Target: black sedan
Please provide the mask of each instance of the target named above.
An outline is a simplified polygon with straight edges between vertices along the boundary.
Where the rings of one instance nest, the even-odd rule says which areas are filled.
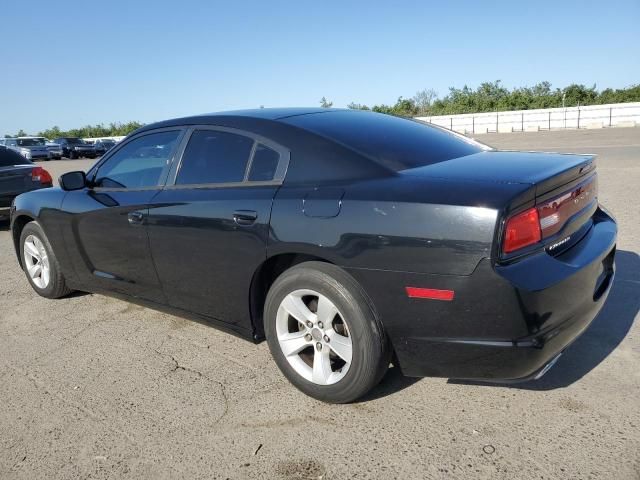
[[[0,145],[0,217],[8,215],[10,211],[11,204],[15,197],[21,193],[52,186],[52,178],[46,170],[36,165],[24,157],[13,150]]]
[[[84,157],[92,159],[96,157],[96,152],[94,146],[77,137],[61,137],[54,140],[53,143],[58,144],[62,151],[62,156],[71,159],[75,159]]]
[[[598,204],[596,163],[592,156],[496,151],[463,136],[418,122],[369,112],[322,109],[265,109],[180,118],[142,127],[109,152],[87,173],[73,172],[61,176],[61,186],[17,197],[10,221],[18,259],[35,291],[44,297],[59,298],[75,289],[104,293],[213,324],[257,342],[266,339],[278,367],[295,386],[311,396],[329,402],[350,402],[365,394],[382,378],[392,361],[406,375],[513,381],[541,376],[576,337],[585,330],[601,308],[612,284],[617,228],[614,219]]]

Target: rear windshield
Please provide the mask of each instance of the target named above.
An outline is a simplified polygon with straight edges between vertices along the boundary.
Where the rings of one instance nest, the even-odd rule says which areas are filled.
[[[320,135],[350,148],[395,171],[399,171],[419,167],[473,154],[490,148],[480,143],[456,133],[420,122],[388,115],[368,112],[342,110],[323,113],[295,116],[283,119],[283,121]]]
[[[0,167],[5,167],[15,165],[26,165],[31,164],[31,162],[13,150],[4,147],[0,147]]]

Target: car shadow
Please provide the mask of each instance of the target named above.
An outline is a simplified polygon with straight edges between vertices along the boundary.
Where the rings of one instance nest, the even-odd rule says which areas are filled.
[[[616,276],[609,296],[603,308],[591,325],[573,344],[569,346],[553,368],[540,379],[525,382],[508,384],[475,381],[449,380],[449,383],[472,385],[496,386],[519,389],[544,391],[567,387],[579,380],[600,364],[623,341],[630,329],[640,309],[640,256],[635,252],[619,250],[616,254]]]
[[[0,231],[8,231],[10,227],[10,221],[8,216],[4,216],[0,215]]]
[[[358,399],[356,403],[366,402],[388,396],[409,387],[422,379],[420,378],[403,376],[399,367],[391,366],[380,383],[364,396]]]

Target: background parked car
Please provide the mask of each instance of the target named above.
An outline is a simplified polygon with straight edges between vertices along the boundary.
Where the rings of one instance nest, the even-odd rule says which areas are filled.
[[[29,191],[52,186],[52,177],[46,170],[41,167],[35,165],[29,160],[12,149],[3,147],[0,147],[0,216],[8,214],[12,202],[15,197],[20,194]]]
[[[108,139],[103,139],[101,140],[96,140],[94,144],[94,148],[96,152],[96,155],[103,155],[116,144],[116,142],[112,140]]]
[[[8,148],[16,152],[29,160],[50,160],[50,154],[42,137],[18,137],[16,138],[10,138],[4,139],[4,145]]]
[[[40,140],[41,140],[49,152],[49,160],[53,159],[58,160],[62,158],[62,148],[57,144],[49,140],[44,137],[33,137]]]
[[[84,157],[91,158],[96,158],[96,152],[94,146],[85,142],[84,140],[76,137],[61,137],[54,140],[54,143],[58,144],[62,149],[62,156],[72,159]]]

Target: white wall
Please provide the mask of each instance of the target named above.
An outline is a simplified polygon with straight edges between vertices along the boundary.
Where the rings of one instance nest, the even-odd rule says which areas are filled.
[[[576,107],[496,112],[469,114],[417,117],[420,120],[432,123],[467,134],[473,134],[498,132],[513,132],[571,128],[597,128],[623,126],[634,126],[640,123],[640,102],[628,103],[599,105]]]

